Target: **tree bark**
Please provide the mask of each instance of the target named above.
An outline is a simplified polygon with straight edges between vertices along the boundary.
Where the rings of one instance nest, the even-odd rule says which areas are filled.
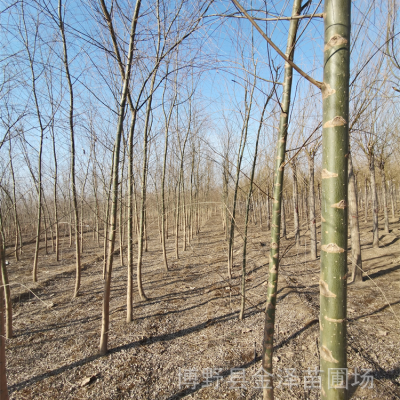
[[[321,399],[336,400],[345,400],[348,396],[347,387],[336,386],[330,382],[329,368],[347,368],[347,340],[346,336],[347,296],[347,264],[348,220],[347,209],[349,134],[349,96],[351,0],[325,0],[324,15],[325,40],[324,53],[324,72],[322,94],[323,101],[322,166],[322,220],[320,292],[320,368],[323,372],[321,381]]]

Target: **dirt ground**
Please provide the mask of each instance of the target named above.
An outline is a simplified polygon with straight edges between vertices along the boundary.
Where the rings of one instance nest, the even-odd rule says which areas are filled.
[[[214,213],[177,261],[174,256],[174,237],[168,238],[170,272],[164,272],[158,234],[150,234],[148,251],[144,256],[144,289],[150,301],[140,302],[135,286],[134,321],[126,324],[126,266],[121,266],[119,255],[114,258],[108,356],[98,356],[103,288],[101,247],[96,247],[89,233],[85,238],[81,295],[74,299],[74,249],[68,247],[68,238],[63,239],[62,260],[57,263],[53,252],[39,257],[39,284],[31,283],[33,245],[26,246],[21,261],[17,262],[10,258],[9,270],[14,312],[14,337],[7,341],[7,377],[11,399],[196,399],[261,399],[261,348],[264,322],[269,236],[264,226],[250,224],[247,272],[247,300],[245,320],[238,320],[242,242],[238,234],[235,247],[234,278],[229,283],[226,271],[226,248],[220,215]],[[392,220],[390,234],[380,233],[380,249],[372,249],[372,228],[366,224],[361,225],[362,236],[363,266],[369,277],[361,284],[348,286],[348,346],[349,386],[352,399],[400,399],[400,250],[399,246],[400,222]],[[319,399],[318,382],[312,378],[319,367],[319,305],[319,261],[308,262],[308,234],[303,228],[300,248],[295,247],[291,236],[282,241],[282,249],[288,249],[280,268],[274,364],[277,399]]]

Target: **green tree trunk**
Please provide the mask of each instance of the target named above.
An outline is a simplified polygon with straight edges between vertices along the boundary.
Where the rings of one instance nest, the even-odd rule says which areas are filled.
[[[344,400],[348,397],[347,389],[334,384],[331,373],[337,368],[347,368],[346,314],[347,298],[347,227],[348,221],[347,208],[349,137],[349,88],[350,46],[350,16],[351,4],[350,0],[325,0],[325,17],[324,75],[322,93],[323,102],[322,167],[322,222],[320,292],[320,366],[322,374],[321,399]]]

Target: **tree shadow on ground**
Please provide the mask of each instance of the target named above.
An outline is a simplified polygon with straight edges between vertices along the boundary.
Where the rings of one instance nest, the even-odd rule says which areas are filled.
[[[167,400],[176,400],[181,399],[198,391],[203,388],[204,381],[196,385],[188,388],[183,389],[179,392],[167,398]],[[232,372],[236,369],[246,369],[260,361],[261,361],[262,357],[260,356],[255,356],[255,358],[251,361],[229,369],[225,369],[225,370],[219,373],[219,376],[226,378],[232,375]],[[275,352],[280,348],[288,344],[292,340],[300,335],[311,327],[311,325],[307,325],[297,331],[273,347]]]
[[[380,269],[380,270],[371,274],[372,273],[368,273],[368,276],[372,279],[374,279],[390,273],[400,270],[400,265],[396,265],[396,266],[384,269]],[[370,279],[364,277],[364,280],[367,281]]]
[[[179,337],[183,337],[191,334],[195,332],[199,332],[208,327],[214,325],[232,320],[237,317],[237,311],[210,319],[192,327],[179,330],[175,332],[153,337],[144,337],[143,339],[110,349],[107,355],[115,354],[122,351],[144,346],[150,345],[157,342],[163,342],[173,340]],[[9,387],[9,394],[18,391],[47,378],[58,375],[64,372],[84,365],[95,360],[101,356],[98,354],[79,360],[75,362],[33,377]],[[258,308],[263,302],[260,303],[249,308],[247,315],[251,316],[260,312]]]

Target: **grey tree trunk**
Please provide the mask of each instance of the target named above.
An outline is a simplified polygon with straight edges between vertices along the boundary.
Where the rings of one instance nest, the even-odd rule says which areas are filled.
[[[8,393],[6,371],[6,335],[4,321],[5,321],[4,314],[5,313],[4,306],[4,301],[5,297],[4,295],[5,287],[5,283],[0,275],[0,400],[8,400],[9,398]],[[0,259],[4,259],[3,250],[3,245],[4,244],[0,243]]]
[[[5,328],[5,335],[7,339],[13,338],[12,315],[12,308],[11,295],[9,283],[8,274],[7,268],[5,260],[5,253],[6,249],[5,244],[5,238],[3,222],[2,212],[0,208],[0,227],[1,231],[0,244],[0,254],[1,276],[1,280],[0,285],[4,285],[4,290],[3,297],[4,295],[5,315],[5,319],[6,323]],[[2,314],[0,314],[0,318],[3,318]]]
[[[35,109],[39,124],[40,130],[40,139],[38,159],[38,167],[37,178],[35,182],[36,186],[38,202],[37,207],[37,214],[36,237],[35,249],[33,267],[32,275],[33,277],[33,282],[37,282],[38,258],[40,242],[42,211],[42,156],[43,148],[44,128],[38,100],[37,95],[36,82],[37,78],[34,69],[33,61],[28,44],[26,44],[26,48],[28,53],[31,73],[32,87],[32,91],[34,99],[35,105]]]
[[[374,152],[371,148],[369,155],[369,161],[370,181],[371,191],[372,205],[373,227],[373,247],[378,249],[379,245],[379,237],[378,214],[378,205],[376,185],[375,172],[375,161]]]
[[[133,219],[136,214],[133,207],[134,195],[133,196],[134,188],[133,152],[134,142],[134,132],[136,120],[136,110],[132,114],[130,130],[129,129],[128,148],[128,220],[128,229],[127,248],[128,256],[127,279],[127,311],[126,320],[129,324],[132,320],[133,286],[133,264],[134,260],[133,255],[133,240],[134,234]]]
[[[294,236],[296,244],[296,246],[299,246],[300,242],[299,220],[298,194],[297,172],[297,167],[295,159],[290,165],[291,165],[293,174],[293,211],[294,229],[293,227],[294,232]]]
[[[308,158],[309,164],[309,195],[308,193],[309,199],[309,213],[310,235],[310,244],[311,260],[317,260],[317,234],[316,227],[315,204],[314,179],[314,160],[315,154],[313,150]]]
[[[389,220],[388,213],[387,194],[386,179],[384,166],[384,162],[382,161],[381,161],[379,166],[380,170],[382,186],[382,191],[384,216],[385,229],[384,230],[385,233],[389,233]]]
[[[58,180],[58,166],[56,149],[56,145],[54,132],[52,129],[53,158],[54,156],[54,184],[53,188],[54,192],[53,197],[54,210],[55,226],[55,236],[56,234],[55,243],[55,248],[56,260],[59,261],[60,259],[60,235],[59,231],[58,208],[57,190]]]
[[[257,163],[258,147],[260,134],[263,124],[264,116],[266,108],[271,97],[269,96],[264,106],[261,117],[256,139],[255,148],[250,179],[250,184],[246,202],[245,225],[243,242],[242,265],[241,293],[241,306],[239,316],[239,320],[243,320],[244,316],[246,297],[245,283],[246,281],[246,262],[247,240],[248,225],[249,219],[250,204],[253,191],[253,185],[256,163]]]
[[[20,227],[17,209],[16,188],[15,177],[13,165],[12,149],[12,145],[11,134],[9,136],[9,155],[10,169],[12,180],[12,191],[13,195],[12,197],[14,217],[15,235],[15,254],[14,254],[16,261],[19,261],[19,247]],[[21,248],[22,246],[22,240],[21,242]]]
[[[286,219],[285,202],[285,200],[283,196],[282,195],[281,216],[282,233],[282,237],[286,239],[287,239],[287,234]]]
[[[234,192],[233,197],[233,204],[231,216],[229,235],[228,248],[228,276],[229,280],[232,276],[233,260],[234,236],[234,230],[236,222],[235,218],[236,216],[236,212],[238,192],[240,174],[241,166],[242,161],[247,139],[248,127],[252,105],[253,100],[253,96],[255,85],[253,85],[250,95],[250,99],[247,103],[247,89],[245,95],[245,103],[246,107],[238,152],[237,164],[236,169],[236,175]]]
[[[395,210],[394,193],[394,187],[393,180],[391,180],[390,183],[390,190],[391,204],[392,218],[395,219]]]
[[[118,197],[119,158],[121,138],[123,130],[123,125],[125,112],[125,108],[128,94],[130,77],[134,46],[134,41],[139,11],[140,10],[141,0],[137,0],[131,25],[130,38],[128,54],[123,82],[123,86],[120,103],[119,112],[119,116],[113,154],[112,183],[112,207],[110,215],[110,222],[109,245],[104,290],[102,314],[102,322],[100,342],[100,354],[103,355],[107,353],[109,329],[109,307],[113,259],[113,255],[115,242],[115,237]]]
[[[137,277],[137,282],[140,298],[145,301],[147,298],[144,292],[142,281],[142,270],[143,248],[146,234],[145,230],[146,208],[147,181],[148,169],[148,146],[149,128],[149,124],[154,86],[157,71],[154,71],[153,74],[150,87],[150,95],[147,104],[146,111],[145,124],[143,138],[143,157],[142,176],[141,207],[139,228],[138,241]]]
[[[66,40],[64,28],[64,23],[62,19],[62,2],[59,0],[58,6],[59,26],[63,44],[63,61],[68,84],[70,98],[69,111],[70,144],[71,148],[71,158],[70,173],[72,198],[74,217],[75,243],[76,257],[76,276],[74,297],[78,297],[81,277],[80,244],[80,234],[79,217],[77,199],[75,176],[75,146],[74,123],[74,100],[73,87],[69,69],[69,65]]]
[[[364,222],[367,223],[368,221],[368,182],[366,177],[365,179],[364,196],[364,208],[365,206],[364,213]]]
[[[352,282],[360,282],[363,280],[362,271],[362,264],[361,249],[359,228],[358,209],[357,194],[355,178],[353,171],[353,167],[351,153],[349,156],[349,161],[348,165],[349,169],[349,187],[348,191],[349,201],[350,226],[351,230],[352,263]]]

